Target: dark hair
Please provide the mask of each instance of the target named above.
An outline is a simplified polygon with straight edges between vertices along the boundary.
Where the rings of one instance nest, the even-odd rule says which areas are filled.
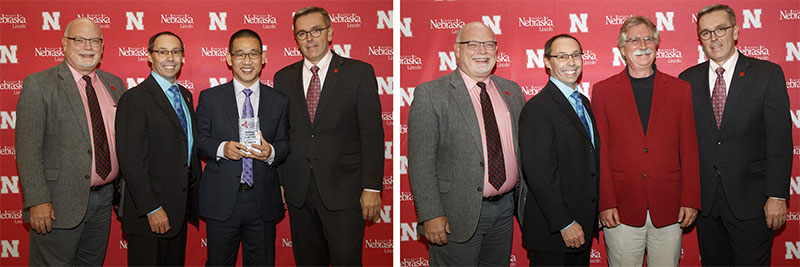
[[[154,43],[157,38],[162,35],[168,35],[173,36],[179,40],[181,47],[181,51],[185,51],[184,45],[180,37],[173,33],[168,31],[164,31],[156,34],[151,37],[148,42],[148,51],[152,51],[153,49]]]
[[[731,25],[735,25],[736,23],[736,16],[734,12],[730,6],[721,4],[713,4],[702,8],[698,13],[696,17],[697,21],[699,22],[700,18],[705,15],[712,12],[719,11],[725,11],[727,14],[729,18]],[[697,24],[699,29],[699,24],[698,22]]]
[[[254,38],[258,40],[258,46],[260,50],[262,46],[262,41],[260,37],[255,31],[248,29],[241,29],[233,34],[230,38],[228,47],[230,53],[233,53],[233,44],[234,40],[242,38]]]
[[[561,34],[554,36],[547,40],[544,47],[544,55],[546,58],[550,58],[552,43],[556,40],[560,38],[569,38],[574,40],[578,43],[580,51],[581,53],[582,51],[582,47],[579,41],[574,37],[568,34]]]
[[[315,13],[320,13],[323,17],[325,24],[326,27],[330,27],[331,23],[330,17],[328,12],[323,8],[315,6],[310,6],[302,8],[296,12],[295,13],[293,17],[293,25],[295,25],[297,19],[302,16]]]

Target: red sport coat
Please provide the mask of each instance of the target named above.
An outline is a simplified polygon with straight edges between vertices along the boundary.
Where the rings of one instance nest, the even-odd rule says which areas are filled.
[[[651,108],[647,135],[643,130],[628,74],[624,70],[618,74],[597,83],[592,91],[592,104],[595,114],[597,127],[603,146],[600,152],[600,181],[599,210],[617,207],[621,223],[632,226],[644,226],[648,208],[652,222],[657,228],[678,222],[679,207],[701,208],[700,197],[698,150],[690,85],[686,82],[656,70]]]

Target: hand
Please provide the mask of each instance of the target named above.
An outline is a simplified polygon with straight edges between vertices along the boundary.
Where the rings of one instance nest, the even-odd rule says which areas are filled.
[[[56,219],[54,215],[54,211],[51,202],[41,204],[37,205],[30,208],[30,220],[31,228],[40,234],[44,235],[52,230],[52,222]]]
[[[360,200],[362,211],[362,218],[366,221],[373,221],[379,217],[380,208],[381,202],[380,192],[370,192],[364,190],[361,195]]]
[[[681,228],[685,228],[689,226],[695,221],[698,211],[697,209],[689,207],[680,207],[678,218],[678,222],[681,223],[680,226]]]
[[[600,212],[600,220],[603,226],[610,228],[617,227],[620,223],[619,216],[617,208],[611,208],[601,211]]]
[[[583,245],[585,242],[584,231],[583,233],[582,228],[579,223],[576,221],[567,228],[561,231],[562,238],[564,241],[566,246],[570,248],[577,248]]]
[[[247,147],[238,142],[234,141],[227,141],[224,146],[223,151],[224,156],[229,159],[232,160],[239,160],[247,155],[246,151]]]
[[[157,211],[147,216],[148,221],[152,232],[159,234],[163,234],[170,230],[170,227],[168,217],[163,208],[159,208]]]
[[[447,238],[447,234],[451,233],[448,220],[445,216],[440,216],[423,222],[424,233],[425,237],[430,243],[438,245],[444,245],[448,243]]]
[[[781,228],[785,222],[787,218],[787,208],[785,200],[771,197],[767,199],[767,200],[764,206],[767,227],[773,230],[777,230]]]
[[[263,137],[260,130],[258,132],[261,141],[261,145],[259,145],[253,144],[252,147],[257,149],[261,151],[260,153],[252,149],[247,150],[251,153],[249,154],[245,154],[245,158],[246,157],[261,161],[266,161],[269,157],[271,153],[271,146]]]

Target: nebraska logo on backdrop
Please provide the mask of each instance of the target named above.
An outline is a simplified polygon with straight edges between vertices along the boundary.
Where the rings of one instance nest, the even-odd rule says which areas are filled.
[[[52,57],[55,62],[59,62],[63,61],[64,56],[63,52],[62,47],[35,47],[34,50],[34,56],[37,57]]]
[[[13,224],[21,224],[24,222],[22,216],[22,210],[3,210],[0,214],[0,222],[6,221],[10,221]]]
[[[416,241],[419,240],[419,236],[416,229],[417,225],[417,222],[408,223],[406,222],[402,222],[400,223],[401,231],[401,241],[408,241],[412,240]]]
[[[17,64],[18,62],[17,53],[18,47],[17,45],[0,45],[0,64],[8,64],[6,63]]]
[[[227,26],[226,22],[227,12],[209,12],[209,31],[216,31],[218,30],[225,31],[227,30]]]
[[[193,93],[195,88],[193,83],[189,80],[177,80],[177,82],[178,84],[183,86],[188,90]]]
[[[787,88],[797,89],[800,88],[800,79],[791,79],[791,78],[787,80],[786,83]]]
[[[526,52],[527,60],[526,67],[527,69],[540,68],[545,68],[544,59],[544,49],[526,49],[525,52]]]
[[[0,24],[10,24],[12,25],[12,29],[22,29],[27,27],[26,17],[20,14],[0,14]]]
[[[553,20],[545,15],[541,17],[518,17],[518,27],[523,28],[536,28],[540,32],[549,32],[553,31],[554,27]]]
[[[453,51],[447,52],[438,51],[438,55],[440,62],[439,71],[453,71],[456,69],[457,65],[454,53]]]
[[[118,50],[118,56],[121,57],[136,57],[138,61],[143,62],[148,60],[148,54],[147,47],[119,47]]]
[[[187,14],[160,14],[161,24],[175,24],[179,25],[179,28],[184,29],[189,29],[194,28],[194,18]]]
[[[800,10],[793,10],[789,9],[791,10],[780,10],[780,20],[800,20]]]
[[[619,26],[623,24],[631,15],[606,15],[605,18],[605,25],[610,25]]]
[[[760,45],[758,46],[741,46],[737,47],[737,50],[745,56],[757,58],[763,60],[769,60],[770,53],[768,48],[764,46]]]
[[[390,175],[386,176],[383,176],[383,189],[386,190],[392,190],[393,188],[393,177]]]
[[[800,242],[793,242],[787,241],[786,243],[785,241],[786,250],[785,259],[788,260],[793,260],[800,259]]]
[[[41,12],[43,20],[42,30],[48,31],[51,30],[61,30],[60,23],[60,12]]]
[[[441,30],[447,30],[451,33],[455,33],[465,25],[465,22],[460,19],[456,18],[457,19],[430,19],[430,29]]]
[[[385,77],[377,76],[376,78],[378,86],[378,91],[379,95],[392,95],[393,93],[393,77],[389,76],[390,77]]]
[[[17,176],[0,176],[0,182],[2,185],[2,187],[0,187],[0,194],[20,194],[19,177]]]
[[[761,19],[762,10],[760,9],[754,9],[752,10],[748,9],[744,9],[742,10],[743,14],[743,29],[756,28],[762,28]]]
[[[0,258],[18,258],[19,256],[19,240],[0,240],[0,248],[1,246]]]
[[[407,71],[408,70],[421,70],[422,68],[422,64],[423,64],[422,60],[419,56],[412,54],[413,55],[401,56],[399,61],[401,66],[406,66]]]
[[[400,107],[406,106],[410,106],[413,101],[413,95],[415,88],[416,87],[410,87],[406,89],[400,88],[399,93],[401,98],[401,102]]]
[[[346,58],[350,58],[350,53],[352,46],[351,44],[333,44],[332,47],[334,52],[341,56]]]
[[[201,47],[201,55],[205,57],[217,57],[220,61],[224,61],[226,60],[226,56],[228,52],[228,48],[226,47]]]
[[[373,56],[386,56],[387,60],[392,60],[393,54],[393,46],[368,46],[368,55]]]
[[[103,29],[107,29],[111,27],[111,18],[109,17],[105,14],[101,13],[102,14],[77,14],[78,19],[79,18],[86,18],[92,21],[96,24],[97,24],[99,28]]]
[[[482,22],[487,26],[492,29],[493,33],[496,35],[501,35],[502,31],[500,27],[501,16],[499,15],[495,15],[491,16],[482,16]]]
[[[668,12],[657,12],[655,13],[657,22],[657,29],[660,31],[674,31],[674,23],[673,25],[674,12],[670,11]]]
[[[423,257],[417,257],[415,258],[402,258],[400,264],[401,267],[425,267],[429,266],[429,261],[427,258]]]
[[[300,50],[295,46],[291,46],[293,47],[284,47],[284,51],[283,55],[286,56],[294,57],[298,57],[302,56],[302,54]]]
[[[528,96],[533,96],[539,93],[543,88],[543,86],[523,85],[521,88],[524,94]]]
[[[393,243],[391,239],[364,239],[364,248],[371,249],[382,249],[384,253],[391,254],[392,252],[392,247]]]
[[[510,67],[511,63],[511,60],[509,55],[503,52],[499,52],[498,50],[497,55],[496,64],[497,68],[503,68]]]
[[[793,43],[791,42],[786,42],[786,47],[787,51],[786,60],[787,62],[796,61],[800,60],[800,42]]]
[[[657,48],[656,58],[663,60],[659,62],[663,62],[664,59],[668,63],[681,63],[682,61],[682,55],[681,51],[675,48],[667,49],[663,49],[659,48],[658,50]]]
[[[347,28],[360,28],[362,22],[361,17],[356,13],[334,13],[329,15],[332,23],[345,24]]]
[[[0,129],[15,129],[16,115],[16,111],[0,111]]]
[[[5,92],[11,92],[12,95],[19,95],[21,91],[22,87],[23,81],[19,80],[3,80],[1,81],[0,82],[0,91]]]
[[[126,29],[127,31],[134,30],[142,31],[144,30],[144,26],[143,21],[144,12],[125,12],[126,14],[126,22],[127,20]]]
[[[257,25],[261,25],[261,29],[275,29],[277,26],[277,19],[273,16],[269,14],[262,15],[252,14],[247,15],[243,15],[244,19],[244,24]]]
[[[209,87],[213,87],[218,86],[218,85],[227,83],[227,78],[209,78]]]
[[[582,60],[583,58],[583,65],[585,66],[592,65],[596,65],[597,63],[597,54],[590,50],[584,50],[583,53]]]
[[[399,200],[402,202],[412,201],[414,200],[413,195],[411,192],[407,192],[404,191],[400,192],[400,196]]]
[[[577,14],[571,13],[569,14],[570,26],[570,33],[575,33],[579,32],[583,33],[587,33],[588,31],[587,21],[588,15],[587,13],[583,13]]]
[[[144,78],[138,77],[135,78],[129,77],[126,79],[127,88],[130,89],[136,86],[144,80]]]

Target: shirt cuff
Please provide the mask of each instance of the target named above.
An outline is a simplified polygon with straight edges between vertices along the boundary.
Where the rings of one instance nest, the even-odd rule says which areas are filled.
[[[778,197],[770,197],[770,198],[778,200],[786,200],[786,199]]]
[[[158,208],[146,214],[148,215],[148,216],[158,211],[158,210],[162,209],[162,206],[159,206]]]
[[[380,192],[380,190],[379,190],[364,188],[363,191],[368,192]]]
[[[271,153],[270,154],[270,155],[265,162],[271,165],[273,163],[275,156],[275,152],[274,147],[270,144],[268,144],[270,148]]]
[[[559,231],[563,231],[565,230],[575,223],[574,219],[571,223]]]
[[[224,159],[228,159],[224,156],[224,148],[225,144],[229,141],[222,141],[218,147],[216,155],[216,160]]]

